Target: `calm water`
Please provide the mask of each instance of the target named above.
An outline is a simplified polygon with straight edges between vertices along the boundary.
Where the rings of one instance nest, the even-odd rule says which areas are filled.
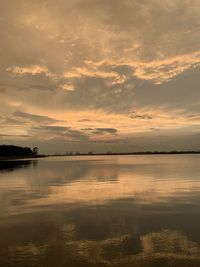
[[[175,266],[200,266],[200,155],[157,155],[153,156],[115,156],[65,157],[45,158],[37,160],[15,161],[0,164],[0,267],[29,267],[33,266],[48,267],[91,267],[108,266],[112,267]]]

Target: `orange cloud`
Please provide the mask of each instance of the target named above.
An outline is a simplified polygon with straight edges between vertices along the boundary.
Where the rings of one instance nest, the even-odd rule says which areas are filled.
[[[6,69],[6,70],[14,75],[21,76],[28,74],[35,75],[42,73],[46,74],[48,77],[49,73],[48,68],[46,66],[38,65],[31,65],[29,66],[24,67],[14,66],[10,67]]]

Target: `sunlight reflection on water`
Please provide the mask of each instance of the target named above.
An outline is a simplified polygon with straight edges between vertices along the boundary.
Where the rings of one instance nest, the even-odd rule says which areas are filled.
[[[118,156],[60,157],[0,163],[0,246],[0,266],[71,266],[162,266],[200,266],[200,176],[199,155],[163,155],[161,156]]]

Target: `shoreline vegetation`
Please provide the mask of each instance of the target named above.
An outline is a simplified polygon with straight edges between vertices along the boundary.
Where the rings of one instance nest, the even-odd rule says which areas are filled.
[[[168,154],[200,154],[200,151],[146,151],[142,152],[115,152],[97,153],[93,153],[87,152],[89,153],[71,153],[61,154],[45,155],[48,156],[88,156],[109,155],[154,155],[159,154],[157,155]]]
[[[38,154],[38,149],[39,148],[35,147],[32,149],[28,147],[23,147],[12,145],[0,145],[0,160],[9,160],[30,158],[34,158],[45,157],[45,155],[42,155]]]
[[[196,151],[179,151],[175,150],[171,151],[151,151],[131,152],[113,152],[109,151],[105,153],[96,153],[92,151],[86,152],[88,153],[72,152],[68,152],[60,154],[60,153],[53,154],[47,155],[38,153],[38,149],[39,148],[35,147],[32,149],[28,147],[23,147],[11,145],[0,145],[0,161],[7,160],[26,159],[47,157],[68,156],[89,156],[118,155],[156,155],[187,154],[200,154],[200,150]]]

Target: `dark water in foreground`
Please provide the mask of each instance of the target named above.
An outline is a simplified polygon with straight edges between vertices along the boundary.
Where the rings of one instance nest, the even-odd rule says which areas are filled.
[[[48,267],[93,267],[106,266],[115,267],[188,266],[200,266],[200,155],[150,155],[146,156],[105,156],[45,158],[31,161],[31,160],[0,163],[0,267],[29,267],[33,266]]]

